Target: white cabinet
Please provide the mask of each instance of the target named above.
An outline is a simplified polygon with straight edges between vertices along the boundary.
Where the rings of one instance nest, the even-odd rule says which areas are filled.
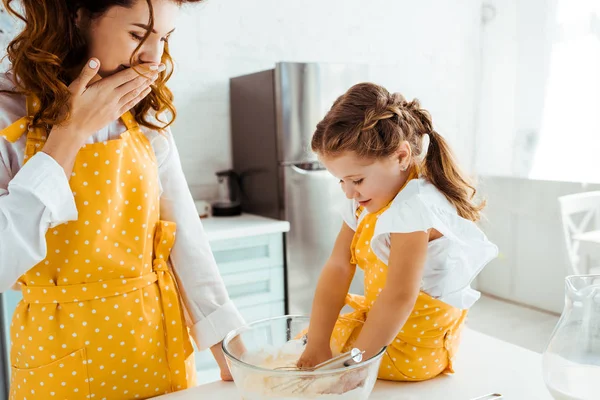
[[[285,311],[284,295],[284,270],[283,233],[275,233],[211,241],[211,247],[230,297],[247,322],[283,315]],[[219,373],[217,365],[210,350],[195,353],[199,384],[219,379]]]

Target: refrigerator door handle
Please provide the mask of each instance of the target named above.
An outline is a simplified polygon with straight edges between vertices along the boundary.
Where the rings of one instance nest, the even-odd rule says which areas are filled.
[[[304,175],[309,175],[317,177],[322,177],[327,179],[331,179],[332,177],[328,170],[324,169],[308,169],[302,168],[298,165],[303,165],[301,164],[289,164],[288,166],[295,172]]]

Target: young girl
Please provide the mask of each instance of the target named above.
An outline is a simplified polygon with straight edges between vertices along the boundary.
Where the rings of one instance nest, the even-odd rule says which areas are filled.
[[[42,397],[67,399],[144,399],[193,386],[196,371],[189,331],[201,350],[210,347],[225,379],[230,378],[219,344],[226,333],[244,322],[228,297],[189,192],[169,125],[175,116],[171,92],[164,86],[173,71],[167,45],[180,4],[198,1],[168,0],[22,0],[24,30],[11,42],[7,52],[13,69],[0,77],[0,257],[0,292],[19,286],[23,296],[11,323],[11,400]],[[11,0],[4,0],[4,6],[10,10]]]
[[[344,221],[331,256],[321,275],[316,292],[308,335],[308,344],[298,363],[300,367],[312,366],[331,357],[332,352],[342,352],[354,347],[365,351],[365,359],[373,356],[386,346],[379,373],[379,378],[400,381],[416,381],[430,379],[444,372],[453,372],[452,365],[467,312],[480,295],[470,288],[470,283],[486,264],[497,255],[497,249],[476,226],[483,205],[473,203],[474,189],[460,172],[444,139],[433,129],[430,114],[415,100],[408,102],[399,94],[392,94],[376,84],[364,83],[356,85],[338,99],[317,128],[312,140],[312,148],[329,171],[338,178],[348,200],[342,212]],[[364,270],[365,297],[347,294],[356,266]],[[351,306],[355,311],[336,321],[343,304]]]

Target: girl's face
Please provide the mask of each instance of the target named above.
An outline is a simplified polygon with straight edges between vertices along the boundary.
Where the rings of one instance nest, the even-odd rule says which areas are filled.
[[[137,0],[131,8],[115,6],[111,8],[103,15],[93,20],[87,20],[82,11],[78,12],[78,24],[82,30],[87,42],[89,52],[88,57],[95,57],[99,59],[101,64],[99,75],[104,78],[131,66],[130,61],[133,53],[147,32],[150,19],[150,12],[146,0]],[[163,55],[165,44],[173,31],[176,18],[179,8],[175,2],[168,0],[152,0],[154,24],[153,30],[140,49],[136,54],[133,64],[148,63],[160,63]]]
[[[359,158],[354,152],[348,152],[339,156],[333,157],[321,157],[321,161],[331,174],[340,180],[341,187],[347,198],[356,200],[371,213],[377,212],[388,204],[397,194],[408,177],[408,169],[403,170],[408,164],[399,153],[386,158],[372,159]]]

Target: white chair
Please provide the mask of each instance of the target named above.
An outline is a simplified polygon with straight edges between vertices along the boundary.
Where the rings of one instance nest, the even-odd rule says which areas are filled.
[[[571,273],[576,275],[600,272],[600,269],[592,266],[591,264],[594,260],[593,254],[600,254],[600,191],[573,194],[559,197],[564,235],[571,266]]]

